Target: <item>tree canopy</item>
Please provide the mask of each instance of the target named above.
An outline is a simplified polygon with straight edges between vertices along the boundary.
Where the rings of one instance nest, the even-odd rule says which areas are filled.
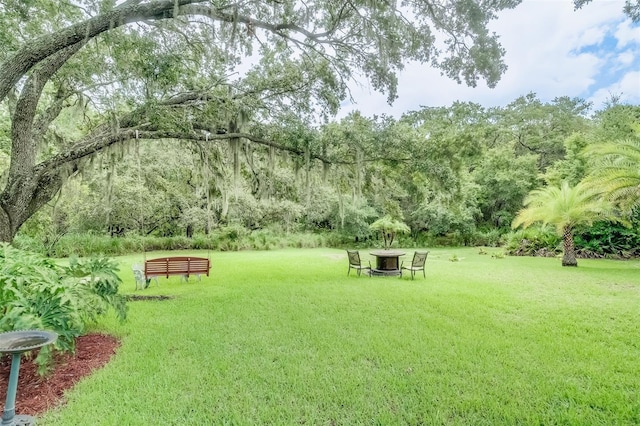
[[[238,149],[241,140],[286,150],[325,162],[337,161],[310,147],[290,147],[279,138],[276,123],[291,111],[303,118],[321,114],[330,115],[348,95],[348,83],[366,77],[375,89],[388,93],[389,102],[396,98],[396,74],[407,60],[428,63],[455,80],[473,86],[482,78],[492,88],[506,68],[497,35],[487,30],[487,24],[500,10],[518,5],[520,0],[493,2],[466,0],[388,2],[364,0],[338,1],[251,0],[240,2],[221,0],[150,0],[55,2],[32,0],[2,2],[1,11],[0,96],[11,124],[11,155],[5,186],[0,196],[0,240],[11,240],[21,225],[58,192],[66,177],[81,170],[95,154],[128,141],[144,139],[184,139],[209,144],[226,139]],[[240,67],[244,57],[251,56],[255,63],[248,69]]]

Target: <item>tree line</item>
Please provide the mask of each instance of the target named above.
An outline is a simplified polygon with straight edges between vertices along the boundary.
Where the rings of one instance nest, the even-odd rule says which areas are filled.
[[[610,168],[613,158],[604,154],[605,147],[624,150],[630,142],[638,144],[638,123],[640,107],[613,102],[604,109],[593,112],[584,100],[562,97],[546,103],[529,93],[502,107],[486,108],[477,104],[457,102],[447,107],[424,107],[396,119],[384,116],[365,117],[356,112],[340,120],[316,127],[294,117],[279,125],[279,140],[296,153],[256,145],[247,140],[203,143],[135,140],[128,145],[119,145],[67,182],[56,198],[24,227],[31,236],[45,232],[52,236],[68,233],[93,233],[114,235],[192,236],[233,224],[249,229],[276,228],[284,232],[314,232],[320,230],[342,233],[347,241],[371,238],[370,224],[385,214],[402,220],[411,228],[411,238],[454,244],[498,245],[501,236],[508,232],[530,191],[567,184],[573,187],[588,177],[604,183],[607,173],[621,173],[625,168]],[[615,233],[638,233],[635,205],[640,197],[632,192],[619,200],[618,218],[597,219],[600,234],[605,225],[608,242]],[[627,171],[640,183],[637,158]],[[314,157],[341,159],[330,164]],[[587,239],[590,227],[577,228]],[[628,241],[621,246],[630,249]]]
[[[605,128],[601,115],[588,116],[585,101],[562,98],[543,104],[532,93],[503,108],[488,109],[465,103],[410,112],[400,119],[352,115],[339,122],[330,122],[353,80],[363,76],[392,101],[396,95],[396,74],[409,59],[432,65],[454,80],[473,86],[482,78],[492,88],[505,70],[499,38],[486,28],[500,10],[516,7],[521,0],[486,2],[464,0],[387,2],[364,0],[337,1],[253,0],[238,3],[222,0],[150,0],[55,2],[34,0],[2,2],[0,36],[4,48],[0,53],[0,147],[3,153],[3,184],[0,194],[0,241],[12,241],[18,232],[44,228],[55,233],[90,230],[114,235],[194,233],[234,221],[252,229],[278,222],[288,231],[299,227],[337,229],[365,238],[369,221],[380,213],[402,214],[416,233],[469,235],[474,229],[507,228],[525,194],[539,184],[572,172],[571,146],[564,146],[571,135],[592,135]],[[258,59],[247,71],[240,71],[240,64],[247,55]],[[636,4],[628,2],[624,11],[637,22]],[[328,124],[319,127],[312,125],[320,118]],[[515,165],[519,173],[502,170]],[[578,9],[589,1],[575,0]]]

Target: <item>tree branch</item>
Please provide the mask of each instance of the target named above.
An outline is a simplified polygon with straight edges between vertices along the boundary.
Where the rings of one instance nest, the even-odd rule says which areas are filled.
[[[11,131],[12,135],[12,143],[11,162],[9,170],[9,179],[21,174],[29,173],[35,162],[37,153],[36,144],[37,139],[34,135],[34,121],[39,100],[43,89],[53,74],[74,54],[86,43],[82,41],[57,52],[41,63],[27,80],[20,94],[12,121]]]
[[[61,50],[80,42],[85,42],[104,32],[127,24],[147,19],[155,20],[173,18],[176,7],[200,2],[204,2],[208,0],[158,0],[147,3],[127,2],[123,5],[102,14],[65,28],[52,34],[48,34],[37,38],[28,43],[0,64],[0,101],[4,99],[11,88],[32,68],[43,60]]]
[[[49,126],[58,116],[62,110],[66,100],[71,96],[71,92],[67,90],[61,85],[58,89],[51,104],[41,113],[36,116],[33,126],[33,134],[43,136]]]

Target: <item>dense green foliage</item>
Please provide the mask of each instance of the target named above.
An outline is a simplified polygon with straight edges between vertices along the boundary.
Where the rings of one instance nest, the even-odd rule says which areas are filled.
[[[504,247],[508,255],[525,256],[555,257],[562,253],[562,237],[557,233],[555,228],[550,226],[543,226],[539,227],[534,226],[524,229],[518,230],[504,236]]]
[[[270,250],[278,248],[297,247],[304,247],[308,248],[332,246],[340,246],[351,242],[350,237],[337,233],[291,233],[285,234],[279,229],[266,229],[252,230],[239,226],[220,227],[207,235],[200,233],[195,235],[191,238],[184,236],[151,236],[147,237],[133,236],[114,238],[107,235],[83,234],[68,234],[60,237],[53,246],[45,246],[37,239],[26,237],[17,237],[12,245],[28,250],[59,258],[75,255],[80,256],[90,256],[101,253],[110,256],[161,250],[165,251],[190,249],[195,250],[233,251],[246,250]]]
[[[495,248],[480,256],[477,248],[430,249],[425,278],[347,277],[347,258],[344,250],[310,249],[212,253],[212,277],[185,283],[175,276],[143,291],[135,291],[130,265],[139,261],[139,255],[120,258],[124,291],[143,296],[169,295],[172,299],[131,302],[127,324],[105,317],[94,330],[120,336],[122,344],[110,363],[66,393],[66,403],[38,418],[38,425],[146,425],[158,423],[212,425],[230,424],[443,425],[630,425],[640,423],[638,360],[640,286],[638,282],[639,261],[583,260],[579,269],[560,268],[556,259],[517,257],[494,258]]]
[[[3,244],[0,248],[0,331],[6,331],[26,329],[43,329],[55,331],[59,335],[54,348],[61,350],[73,350],[76,338],[86,332],[87,324],[95,322],[111,308],[122,321],[126,318],[127,308],[124,297],[117,292],[122,279],[117,275],[118,265],[112,261],[104,258],[94,258],[86,260],[71,259],[67,267],[62,266],[50,259]],[[46,349],[39,353],[39,362],[44,366],[50,359],[50,351]]]
[[[609,222],[596,222],[593,226],[582,230],[576,237],[575,243],[579,254],[583,257],[604,257],[613,255],[622,258],[640,257],[640,224],[637,217],[631,223],[631,227]]]
[[[89,233],[114,236],[190,237],[229,225],[255,230],[279,226],[286,233],[319,229],[350,234],[356,243],[373,237],[369,225],[391,209],[399,211],[411,230],[414,243],[426,239],[447,239],[473,245],[479,233],[506,232],[528,191],[569,180],[573,186],[590,173],[586,153],[595,144],[614,143],[632,136],[639,108],[611,101],[606,109],[590,115],[590,105],[585,100],[560,96],[545,103],[529,92],[503,107],[489,108],[463,102],[406,112],[401,118],[364,117],[356,111],[338,122],[331,121],[353,80],[365,77],[375,89],[395,99],[398,73],[409,60],[430,64],[454,80],[473,86],[482,78],[492,88],[505,70],[504,51],[488,26],[500,11],[518,6],[520,0],[485,1],[463,0],[384,2],[368,1],[246,1],[172,0],[47,2],[38,0],[26,2],[7,1],[0,6],[0,159],[0,241],[12,241],[18,233],[43,241],[45,252],[54,253],[63,235]],[[634,205],[635,192],[617,188],[616,201]]]
[[[488,109],[475,104],[457,103],[447,108],[426,108],[405,115],[400,121],[387,117],[367,118],[355,113],[342,120],[315,128],[290,119],[285,137],[293,144],[308,144],[345,159],[344,164],[322,164],[297,156],[243,145],[237,161],[232,146],[220,145],[206,156],[192,145],[163,142],[143,142],[127,156],[102,159],[65,185],[57,198],[23,226],[15,243],[54,256],[96,253],[120,254],[154,249],[191,248],[230,250],[306,246],[339,246],[371,242],[382,247],[383,243],[369,225],[388,212],[403,218],[412,233],[402,237],[402,246],[438,245],[499,245],[529,192],[547,186],[559,186],[565,181],[575,185],[593,172],[598,177],[605,169],[595,169],[603,138],[609,138],[608,146],[634,138],[633,122],[640,108],[616,104],[587,118],[583,100],[560,98],[546,105],[530,94],[505,107]],[[625,221],[632,226],[605,239],[588,235],[589,228],[576,228],[577,256],[632,256],[629,235],[638,235],[638,222]],[[304,234],[323,234],[313,242],[296,241]],[[555,148],[534,148],[551,138]],[[512,252],[535,252],[539,249],[520,247]],[[240,230],[241,241],[225,235]],[[546,153],[542,162],[538,149]],[[602,224],[613,229],[620,225]],[[557,247],[547,246],[550,253]]]
[[[482,78],[492,88],[505,70],[499,37],[488,29],[500,11],[518,6],[520,0],[485,1],[463,0],[384,2],[368,1],[218,1],[200,0],[82,1],[55,3],[37,0],[26,2],[7,1],[0,6],[0,117],[0,240],[11,242],[19,231],[39,239],[52,252],[62,235],[90,232],[113,235],[191,236],[233,223],[255,231],[278,223],[286,233],[318,228],[349,233],[357,241],[372,237],[368,226],[392,205],[401,210],[414,238],[453,238],[472,245],[478,232],[506,231],[527,193],[544,182],[556,185],[569,178],[574,185],[588,173],[581,149],[590,144],[625,139],[638,115],[637,107],[610,103],[609,107],[590,116],[590,105],[585,100],[561,96],[545,103],[529,92],[503,107],[489,108],[459,101],[448,107],[427,106],[396,119],[385,117],[366,118],[356,112],[338,122],[331,122],[353,79],[367,78],[373,88],[395,99],[398,73],[409,60],[429,64],[455,80],[473,86]]]
[[[225,219],[231,196],[238,200],[239,177],[247,178],[252,195],[270,196],[270,182],[258,178],[273,171],[273,151],[293,154],[296,171],[307,173],[316,162],[326,166],[348,162],[342,155],[362,147],[332,146],[317,139],[309,125],[326,121],[336,114],[341,102],[348,98],[350,83],[366,79],[374,90],[385,93],[391,103],[397,96],[397,75],[409,60],[434,67],[455,81],[475,87],[480,80],[494,88],[506,68],[498,35],[488,29],[500,11],[516,7],[522,0],[481,1],[462,0],[383,2],[366,0],[336,1],[314,0],[244,0],[157,0],[52,2],[39,0],[25,2],[9,1],[0,5],[0,146],[11,147],[4,185],[0,189],[0,241],[12,241],[22,224],[53,199],[70,176],[85,170],[96,160],[114,163],[138,150],[140,141],[168,141],[174,144],[189,140],[190,148],[181,148],[199,157],[200,170],[193,171],[191,185],[199,185],[207,199],[207,209],[212,197],[222,197],[221,216]],[[164,188],[172,202],[165,214],[177,216],[175,205],[187,201],[180,184]],[[122,188],[112,170],[100,170],[115,191],[133,196],[136,192],[130,187]],[[304,216],[295,206],[282,203],[275,213],[287,212],[291,222]],[[306,175],[305,186],[312,189],[315,180]],[[241,170],[240,162],[246,160],[249,169]],[[123,232],[123,228],[111,227],[110,232]],[[149,186],[162,187],[162,179]],[[136,225],[128,220],[126,228]]]

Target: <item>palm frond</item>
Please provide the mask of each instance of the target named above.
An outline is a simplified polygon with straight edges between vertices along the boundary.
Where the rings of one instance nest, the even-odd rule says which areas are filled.
[[[592,170],[586,181],[605,195],[606,199],[613,202],[625,210],[630,210],[640,204],[640,136],[610,143],[591,145],[586,152],[594,159]]]
[[[520,226],[527,227],[537,222],[554,225],[560,234],[565,226],[573,227],[580,225],[589,225],[598,219],[614,217],[611,204],[600,198],[598,189],[584,182],[572,187],[565,181],[560,187],[552,186],[534,190],[527,196],[524,202],[524,208],[519,211],[512,224],[513,229]]]

